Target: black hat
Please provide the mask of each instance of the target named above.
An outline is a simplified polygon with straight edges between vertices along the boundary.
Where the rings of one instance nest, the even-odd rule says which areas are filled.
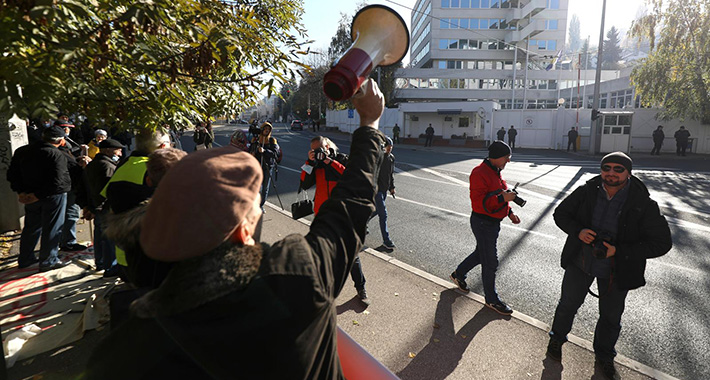
[[[43,134],[42,132],[43,137],[50,138],[62,138],[66,137],[66,134],[63,128],[55,125],[56,126],[51,126],[45,129],[44,128]]]
[[[57,119],[54,124],[56,126],[58,126],[64,128],[73,128],[76,126],[69,121],[65,121],[61,119]]]
[[[632,169],[632,160],[629,156],[622,152],[621,151],[610,153],[603,157],[601,162],[601,166],[607,163],[614,163],[619,164],[625,167],[630,173]]]
[[[108,139],[104,140],[99,143],[99,147],[100,149],[109,148],[120,149],[124,147],[121,143],[114,139]]]
[[[385,136],[385,147],[393,145],[393,142],[391,138],[387,136]]]
[[[495,140],[488,148],[489,153],[487,158],[494,159],[503,157],[511,154],[511,149],[508,144],[499,140]]]

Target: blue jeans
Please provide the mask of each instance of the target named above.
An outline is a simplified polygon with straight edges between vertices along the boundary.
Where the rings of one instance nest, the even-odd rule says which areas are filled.
[[[625,301],[628,291],[619,290],[614,282],[609,286],[609,279],[598,278],[599,306],[600,315],[596,326],[593,345],[596,357],[605,361],[612,360],[616,356],[615,345],[619,337],[621,329],[621,319],[625,306]],[[563,280],[561,296],[556,310],[550,337],[563,342],[567,341],[567,335],[571,330],[574,318],[579,308],[583,304],[589,288],[595,278],[587,274],[575,265],[571,264],[566,268]]]
[[[476,266],[481,264],[482,270],[482,279],[484,290],[486,303],[495,303],[499,301],[495,286],[495,278],[498,265],[497,248],[497,240],[500,230],[500,222],[496,222],[481,218],[473,214],[470,217],[471,228],[475,236],[477,245],[474,251],[465,259],[460,263],[456,270],[456,274],[459,279],[464,281],[468,272]]]
[[[261,201],[260,205],[263,211],[263,206],[265,203],[269,193],[269,189],[271,184],[271,179],[273,175],[274,171],[274,167],[270,167],[266,164],[262,165],[263,176],[262,187],[260,192],[261,194]]]
[[[97,270],[108,269],[112,266],[115,260],[115,244],[105,236],[103,232],[106,226],[106,219],[109,213],[108,210],[97,211],[94,220],[95,227],[94,232],[94,249],[95,263]]]
[[[381,233],[383,238],[383,242],[387,244],[391,244],[392,242],[389,235],[387,224],[387,211],[385,201],[387,196],[387,192],[377,192],[375,196],[375,200],[376,212],[379,218]]]
[[[76,225],[80,215],[80,207],[76,203],[76,193],[70,190],[67,195],[65,218],[63,224],[60,242],[60,246],[65,247],[69,245],[77,243],[76,232]]]
[[[25,205],[25,222],[20,241],[20,253],[18,259],[18,265],[23,266],[30,265],[34,260],[34,249],[41,235],[41,241],[39,258],[40,266],[50,266],[58,262],[58,249],[61,231],[64,222],[67,197],[66,193],[52,195],[42,199],[34,203]]]
[[[356,290],[360,291],[364,289],[366,281],[362,270],[361,262],[359,256],[356,256],[351,269],[351,277],[355,285]]]

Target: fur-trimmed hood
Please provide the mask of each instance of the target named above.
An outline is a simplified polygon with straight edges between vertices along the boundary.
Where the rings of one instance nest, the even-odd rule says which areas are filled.
[[[131,310],[134,315],[140,318],[150,318],[174,315],[191,310],[233,292],[245,288],[251,281],[259,269],[263,254],[269,247],[265,244],[250,246],[239,246],[229,242],[225,242],[212,251],[202,256],[177,263],[172,269],[159,288],[149,292],[132,303]]]
[[[105,236],[115,243],[117,246],[125,251],[134,251],[140,248],[139,240],[142,221],[147,211],[150,200],[146,200],[135,207],[120,214],[109,214],[107,218],[107,225],[104,231]]]

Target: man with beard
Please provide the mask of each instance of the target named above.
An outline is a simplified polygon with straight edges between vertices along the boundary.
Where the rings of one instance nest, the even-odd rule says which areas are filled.
[[[596,327],[593,345],[597,364],[608,379],[619,378],[613,362],[616,355],[615,346],[621,330],[621,319],[628,291],[645,285],[644,271],[647,259],[662,256],[670,250],[672,245],[669,227],[656,202],[650,198],[648,190],[639,179],[631,175],[632,159],[622,152],[616,152],[606,155],[601,162],[601,175],[589,180],[561,202],[554,212],[554,221],[568,236],[562,252],[561,265],[565,269],[561,294],[550,333],[547,355],[554,360],[562,361],[561,347],[571,329],[575,315],[582,304],[588,292],[599,298],[599,319]],[[598,295],[594,294],[588,287],[597,278]]]

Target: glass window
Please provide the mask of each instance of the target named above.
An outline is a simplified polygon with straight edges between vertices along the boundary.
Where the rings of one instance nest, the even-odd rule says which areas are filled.
[[[462,69],[463,67],[463,61],[455,61],[456,63],[456,69]]]
[[[548,20],[548,29],[555,30],[559,29],[558,28],[558,20]]]
[[[483,61],[484,63],[484,69],[488,70],[492,70],[493,68],[493,62],[491,61]]]
[[[441,49],[443,50],[448,48],[448,40],[446,39],[440,39],[439,42],[439,49]]]
[[[450,24],[449,28],[452,29],[457,29],[458,27],[459,19],[450,19]]]
[[[479,22],[479,29],[488,29],[489,25],[488,19],[480,19]]]
[[[603,134],[608,134],[610,133],[610,129],[612,129],[608,126],[604,126],[603,130]]]
[[[611,131],[612,134],[621,134],[622,132],[622,127],[620,126],[612,126]]]
[[[459,0],[451,0],[451,8],[459,8]]]
[[[467,69],[472,70],[470,69],[475,69],[476,67],[476,62],[474,61],[467,61],[467,66],[466,64]]]
[[[602,97],[604,98],[600,99],[600,109],[607,108],[607,101],[606,97]]]
[[[617,116],[615,115],[607,115],[605,116],[604,117],[604,124],[606,125],[610,125],[614,126],[617,125]]]
[[[548,89],[553,90],[557,89],[557,81],[555,80],[550,80],[548,85]]]
[[[455,61],[449,60],[450,61],[446,61],[447,65],[446,68],[449,69],[455,69]]]
[[[438,68],[441,69],[446,69],[447,67],[446,61],[438,61]]]
[[[534,40],[532,39],[530,41],[529,39],[529,44],[532,48],[532,46],[537,46],[538,44],[538,40]]]
[[[630,126],[624,126],[623,129],[623,134],[628,135],[630,134]]]
[[[478,29],[479,27],[479,19],[473,18],[474,19],[469,19],[469,24],[471,29]]]
[[[454,39],[448,40],[449,42],[448,49],[458,49],[458,40]]]
[[[560,4],[559,0],[548,0],[548,9],[559,9],[560,5]]]
[[[467,128],[469,125],[469,118],[467,117],[459,117],[459,128]]]
[[[538,49],[542,50],[546,50],[547,49],[547,45],[545,40],[539,40],[537,43]]]
[[[443,18],[440,21],[440,29],[449,29],[449,19]]]
[[[459,42],[459,49],[468,49],[468,40],[466,39],[460,39]]]
[[[469,27],[469,19],[460,19],[459,22],[459,27],[463,29],[468,29]]]
[[[629,115],[620,115],[619,117],[618,124],[621,125],[630,126],[631,124],[631,116]]]
[[[441,7],[444,8],[449,8],[450,6],[450,0],[442,0],[441,3]]]
[[[474,8],[480,8],[480,0],[471,0],[471,6],[469,7]]]
[[[432,78],[427,80],[430,88],[440,88],[440,83],[438,78]]]
[[[490,4],[490,0],[481,0],[480,3],[480,8],[489,8]]]
[[[502,0],[501,3],[501,8],[511,8],[511,4],[509,0]]]
[[[479,41],[477,40],[469,40],[469,49],[473,49],[476,50],[480,48],[479,45]]]
[[[490,19],[489,22],[489,29],[499,29],[499,20],[497,19]]]
[[[509,28],[509,24],[508,24],[507,20],[503,19],[500,19],[499,24],[500,29],[507,29]]]
[[[498,46],[498,43],[495,41],[488,41],[488,50],[497,50]]]
[[[463,8],[470,8],[470,0],[461,0],[461,4],[460,7]]]
[[[490,0],[490,8],[499,8],[499,0]]]

